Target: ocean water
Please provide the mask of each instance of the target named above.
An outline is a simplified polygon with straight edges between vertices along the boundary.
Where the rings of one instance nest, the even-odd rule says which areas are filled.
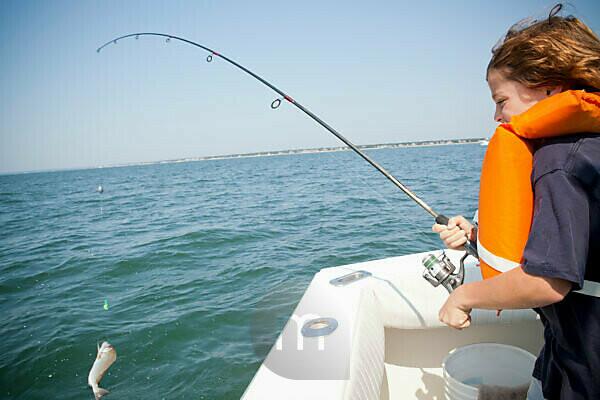
[[[92,399],[86,378],[95,356],[97,342],[108,339],[119,355],[100,385],[112,392],[108,399],[239,399],[314,275],[322,268],[441,248],[437,235],[431,233],[432,218],[353,152],[336,152],[269,157],[248,158],[0,176],[0,399]],[[374,150],[367,152],[438,211],[448,215],[472,215],[477,206],[478,179],[485,147],[474,144]],[[95,191],[102,184],[104,193]]]

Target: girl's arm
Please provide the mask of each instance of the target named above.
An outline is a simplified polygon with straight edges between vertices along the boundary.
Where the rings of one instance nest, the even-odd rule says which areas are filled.
[[[459,329],[470,326],[470,313],[472,308],[491,309],[520,309],[541,307],[561,301],[571,289],[572,283],[562,279],[537,276],[526,273],[520,266],[490,279],[464,284],[456,289],[449,297],[439,313],[440,320],[450,326]]]

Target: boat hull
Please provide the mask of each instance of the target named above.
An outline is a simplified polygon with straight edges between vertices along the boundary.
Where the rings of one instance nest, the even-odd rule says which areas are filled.
[[[498,318],[493,310],[473,310],[471,327],[461,331],[450,329],[438,321],[438,311],[448,297],[447,291],[441,287],[435,288],[421,276],[423,269],[420,261],[428,252],[337,267],[321,269],[315,276],[276,342],[243,395],[243,400],[264,399],[415,399],[435,395],[443,398],[442,360],[453,348],[474,343],[492,342],[514,345],[537,354],[542,344],[542,326],[533,310],[504,310]],[[334,318],[338,325],[333,332],[321,337],[305,337],[302,333],[302,326],[318,318]],[[370,276],[336,287],[331,281],[357,271],[367,271]],[[481,274],[475,260],[471,259],[466,265],[465,281],[481,280]],[[458,266],[461,252],[447,251],[448,256]]]

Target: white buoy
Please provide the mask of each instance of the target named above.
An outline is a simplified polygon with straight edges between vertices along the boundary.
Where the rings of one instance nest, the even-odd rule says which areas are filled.
[[[103,193],[103,189],[102,185],[99,185],[97,188],[97,192],[99,193]]]

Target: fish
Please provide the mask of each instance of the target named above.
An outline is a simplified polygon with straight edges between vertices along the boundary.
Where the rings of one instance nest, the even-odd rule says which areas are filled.
[[[105,341],[102,345],[98,345],[97,356],[88,375],[88,384],[92,389],[96,400],[100,399],[104,396],[109,393],[109,391],[99,387],[99,383],[109,368],[116,360],[117,355],[115,349],[112,345]]]

